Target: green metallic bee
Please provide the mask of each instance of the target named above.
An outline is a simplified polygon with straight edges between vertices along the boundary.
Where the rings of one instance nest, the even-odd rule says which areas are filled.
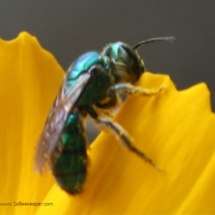
[[[137,48],[146,43],[166,41],[170,42],[174,41],[174,37],[163,37],[150,39],[139,43],[133,48],[122,42],[118,42],[107,45],[101,53],[95,52],[88,52],[82,55],[71,65],[66,74],[63,83],[50,112],[39,141],[35,156],[35,171],[43,171],[47,163],[60,187],[70,194],[75,194],[80,193],[87,174],[87,148],[88,142],[85,133],[84,120],[88,114],[99,126],[108,129],[121,141],[122,145],[142,158],[147,162],[159,169],[152,160],[134,146],[130,137],[126,131],[118,124],[112,121],[110,110],[118,104],[120,99],[119,94],[133,95],[131,94],[152,95],[157,94],[162,89],[153,90],[137,87],[133,85],[138,80],[145,70],[143,61],[136,51]]]

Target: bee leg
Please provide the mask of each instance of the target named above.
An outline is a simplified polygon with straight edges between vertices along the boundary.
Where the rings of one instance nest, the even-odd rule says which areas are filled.
[[[109,118],[113,118],[115,115],[110,111],[101,109],[97,112],[99,112],[99,115],[104,116]]]
[[[113,89],[117,92],[121,94],[132,95],[144,95],[149,96],[154,95],[160,92],[165,88],[163,87],[161,87],[157,89],[151,89],[140,87],[133,86],[132,84],[128,83],[121,83],[123,84],[118,84],[113,87]]]
[[[111,89],[108,95],[105,99],[106,100],[100,101],[101,102],[95,104],[96,106],[97,107],[101,109],[106,109],[118,106],[122,103],[120,102],[122,102],[120,97],[119,96],[116,92],[115,89]]]
[[[111,132],[116,138],[117,140],[121,140],[120,141],[124,147],[128,149],[135,154],[140,157],[153,166],[158,170],[161,170],[161,168],[154,163],[149,157],[133,145],[133,139],[123,127],[117,123],[112,121],[112,120],[107,118],[98,116],[95,120],[100,128],[106,131],[107,130]]]
[[[114,117],[113,110],[115,110],[122,102],[121,98],[120,98],[119,94],[116,93],[114,89],[111,89],[109,92],[108,96],[103,100],[95,104],[96,108],[97,108],[96,110],[98,113],[98,115],[106,115],[108,117],[114,118],[112,117]]]
[[[92,107],[87,107],[87,111],[90,115],[95,121],[100,129],[106,131],[106,132],[110,132],[115,136],[117,140],[121,140],[120,141],[124,147],[128,149],[135,154],[140,157],[153,166],[158,170],[161,171],[161,168],[154,163],[148,156],[138,149],[133,145],[133,139],[123,127],[117,123],[113,121],[112,120],[112,119],[100,116],[99,115],[96,110]]]

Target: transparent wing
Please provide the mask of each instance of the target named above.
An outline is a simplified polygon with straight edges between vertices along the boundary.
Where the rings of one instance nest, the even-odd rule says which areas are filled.
[[[90,74],[88,73],[84,73],[86,74],[82,74],[78,79],[77,82],[73,84],[71,88],[70,87],[65,95],[64,90],[65,81],[64,81],[60,91],[49,114],[42,133],[39,139],[35,155],[35,171],[39,171],[44,170],[44,166],[47,162],[48,161],[50,156],[53,152],[57,144],[61,134],[64,127],[65,122],[68,116],[68,114],[75,106],[75,105],[88,82],[90,78]]]

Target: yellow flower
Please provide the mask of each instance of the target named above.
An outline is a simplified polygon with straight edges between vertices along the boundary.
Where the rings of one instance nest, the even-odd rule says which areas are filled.
[[[167,75],[154,75],[147,72],[141,78],[138,85],[150,88],[166,87],[161,93],[150,97],[134,96],[126,101],[114,120],[120,123],[134,137],[136,146],[143,151],[159,165],[164,169],[160,172],[129,151],[123,149],[118,142],[111,135],[102,133],[91,146],[88,153],[91,161],[87,180],[84,186],[84,192],[75,196],[70,196],[59,188],[54,181],[50,172],[46,177],[33,173],[35,146],[51,106],[62,81],[64,72],[50,53],[42,49],[35,38],[26,33],[21,33],[17,39],[7,42],[0,40],[0,96],[1,100],[0,117],[0,209],[0,214],[215,214],[215,183],[215,115],[211,112],[210,101],[210,94],[205,84],[199,84],[184,91],[178,91]],[[30,203],[43,203],[41,206],[31,206]],[[19,206],[19,202],[28,204]],[[50,203],[46,207],[44,203]]]

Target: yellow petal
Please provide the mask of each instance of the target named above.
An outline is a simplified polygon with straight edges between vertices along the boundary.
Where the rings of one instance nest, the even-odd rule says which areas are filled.
[[[119,144],[111,135],[102,133],[94,143],[89,151],[89,155],[91,163],[85,189],[83,193],[75,197],[70,196],[63,192],[55,185],[45,199],[46,202],[53,202],[56,207],[42,208],[38,209],[38,214],[42,213],[47,214],[57,213],[66,214],[208,214],[215,214],[215,207],[213,203],[215,198],[215,188],[214,184],[215,178],[215,136],[214,132],[215,122],[215,115],[211,112],[210,101],[210,94],[205,84],[199,84],[186,90],[181,91],[177,91],[168,76],[145,73],[139,82],[140,86],[151,88],[157,88],[164,85],[165,89],[158,95],[147,97],[135,96],[132,98],[128,99],[118,114],[115,120],[125,127],[135,139],[136,146],[142,150],[164,169],[161,173],[133,154],[119,146]]]
[[[183,91],[177,91],[168,76],[145,73],[139,82],[140,86],[151,88],[166,87],[160,94],[149,97],[135,96],[127,100],[115,119],[135,138],[135,145],[143,151],[159,165],[164,169],[160,172],[127,150],[123,149],[118,142],[111,135],[102,133],[93,144],[88,152],[91,162],[89,173],[84,188],[84,192],[76,196],[70,196],[55,185],[49,173],[46,178],[33,173],[33,157],[37,139],[42,129],[52,103],[62,80],[63,71],[50,54],[41,49],[37,41],[27,33],[22,33],[17,40],[9,42],[0,41],[0,57],[5,60],[0,62],[1,82],[0,94],[2,103],[0,115],[1,122],[0,167],[2,173],[0,177],[1,190],[0,203],[6,202],[42,202],[51,203],[50,206],[33,207],[29,206],[0,206],[0,214],[31,214],[35,212],[39,214],[215,214],[214,204],[215,188],[213,184],[215,180],[215,157],[214,153],[215,147],[215,136],[213,130],[215,126],[215,118],[210,106],[210,95],[205,84],[200,84]]]
[[[0,168],[1,172],[0,177],[0,203],[10,203],[12,204],[22,202],[42,202],[45,195],[52,185],[53,181],[52,176],[42,177],[38,174],[33,174],[33,160],[36,143],[45,121],[50,108],[61,83],[63,75],[63,71],[51,54],[41,48],[39,44],[35,38],[26,33],[21,33],[17,39],[7,42],[0,39],[0,72],[1,76],[0,81],[0,99],[1,103],[0,114]],[[0,214],[30,214],[38,208],[31,206],[0,206]]]

